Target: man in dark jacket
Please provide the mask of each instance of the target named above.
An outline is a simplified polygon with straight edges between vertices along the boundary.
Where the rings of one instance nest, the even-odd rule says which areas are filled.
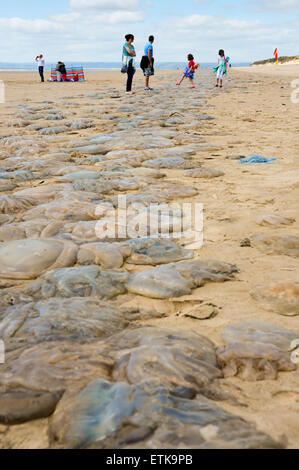
[[[62,78],[66,79],[66,68],[64,63],[60,61],[59,61],[56,67],[57,77],[57,81],[59,82],[63,81]]]

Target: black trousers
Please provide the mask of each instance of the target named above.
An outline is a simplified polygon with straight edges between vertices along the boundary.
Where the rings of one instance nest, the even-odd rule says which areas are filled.
[[[128,75],[126,91],[129,92],[132,90],[132,85],[133,79],[135,72],[131,61],[128,66],[128,70],[127,75]]]
[[[39,73],[41,78],[41,82],[44,82],[44,68],[43,66],[39,66]]]

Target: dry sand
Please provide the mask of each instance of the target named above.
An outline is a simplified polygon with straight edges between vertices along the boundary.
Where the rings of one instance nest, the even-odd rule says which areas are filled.
[[[201,134],[208,143],[224,148],[207,156],[206,166],[224,171],[225,177],[193,181],[193,186],[199,189],[200,199],[205,208],[204,245],[199,255],[205,258],[214,258],[237,264],[240,270],[237,281],[217,284],[208,284],[194,291],[192,296],[178,299],[183,302],[182,313],[188,306],[188,299],[202,299],[211,302],[222,310],[216,318],[200,321],[178,315],[170,302],[136,297],[131,304],[150,306],[168,313],[166,318],[148,321],[146,324],[194,331],[209,337],[217,344],[221,344],[221,331],[228,324],[241,321],[264,321],[299,332],[299,317],[287,317],[265,311],[250,297],[249,292],[255,285],[298,280],[298,263],[295,258],[277,255],[266,255],[254,248],[240,248],[240,241],[254,234],[264,233],[297,234],[299,225],[298,208],[299,126],[298,122],[299,104],[291,103],[291,81],[299,77],[299,65],[286,65],[277,67],[263,66],[231,70],[224,89],[216,92],[209,90],[207,98],[210,107],[208,112],[215,117],[215,121],[203,122]],[[237,378],[225,379],[227,390],[239,399],[245,406],[234,406],[225,402],[220,403],[222,407],[256,424],[257,428],[276,438],[282,435],[287,436],[289,448],[297,448],[299,443],[299,369],[295,372],[282,372],[275,381],[244,382]],[[76,100],[78,105],[74,111],[80,117],[82,103],[86,102],[86,94],[93,92],[95,88],[103,90],[111,86],[123,90],[125,78],[116,72],[86,72],[87,81],[82,84],[39,84],[37,73],[19,73],[1,72],[0,79],[5,80],[7,101],[5,105],[0,105],[1,135],[18,133],[6,126],[6,120],[13,111],[9,106],[31,100],[36,103],[53,98],[58,101],[67,95],[84,95]],[[47,420],[37,422],[10,428],[0,427],[1,445],[19,448],[47,447],[45,428]],[[258,216],[273,213],[297,219],[293,225],[278,229],[258,226],[255,221]],[[248,156],[256,153],[268,157],[276,157],[276,163],[269,165],[242,166],[226,157],[233,154]],[[167,177],[170,181],[189,182],[181,170],[167,170]],[[173,82],[177,74],[173,72],[158,72],[157,76],[169,77]],[[98,132],[102,129],[91,129],[80,133],[85,136]],[[144,79],[138,74],[134,83],[141,87]],[[200,71],[197,78],[200,87]],[[234,83],[239,83],[239,88],[235,88]],[[151,83],[155,87],[155,77]]]
[[[265,75],[282,76],[287,76],[293,79],[299,77],[299,61],[295,61],[291,62],[285,63],[277,65],[272,63],[261,65],[255,65],[250,67],[246,67],[234,69],[241,72],[252,73],[260,75],[267,74]]]

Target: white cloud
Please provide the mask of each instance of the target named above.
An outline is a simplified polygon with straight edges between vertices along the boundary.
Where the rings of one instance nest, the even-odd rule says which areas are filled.
[[[72,24],[72,28],[78,29],[82,28],[82,35],[84,32],[84,36],[88,35],[90,26],[94,26],[98,29],[99,25],[114,25],[126,23],[130,24],[139,23],[144,20],[144,14],[140,11],[120,11],[106,12],[96,15],[81,14],[77,12],[71,12],[58,15],[51,16],[49,20],[39,19],[30,20],[17,17],[13,18],[0,18],[0,33],[9,32],[37,34],[44,34],[55,31],[67,34],[65,24],[66,23]]]
[[[140,0],[70,0],[70,8],[75,9],[89,9],[112,10],[121,10],[132,11],[138,9],[140,5]]]
[[[299,0],[256,0],[260,7],[271,10],[272,8],[273,10],[290,11],[296,9],[298,10],[299,6]]]
[[[143,24],[144,16],[142,11],[117,10],[111,11],[79,11],[69,10],[64,13],[51,16],[47,19],[38,19],[30,20],[22,18],[0,18],[0,40],[2,47],[1,61],[29,62],[38,53],[44,53],[47,64],[60,60],[104,61],[115,62],[121,60],[121,50],[125,34],[131,31],[135,32],[138,26]]]
[[[59,32],[59,30],[63,31],[63,25],[61,24],[46,20],[42,19],[28,20],[16,17],[14,18],[0,18],[0,26],[1,30],[9,30],[18,32],[29,33],[44,33],[49,32],[54,30]]]
[[[235,62],[247,62],[262,58],[271,57],[276,46],[286,55],[293,53],[299,38],[299,34],[294,23],[278,25],[266,25],[259,21],[241,20],[228,18],[223,16],[207,16],[196,14],[173,19],[158,26],[160,32],[156,47],[160,46],[163,56],[168,55],[168,61],[175,61],[185,60],[187,53],[192,52],[198,60],[208,62],[217,57],[218,50],[222,48]]]
[[[81,15],[79,12],[70,12],[72,11],[65,13],[51,16],[50,19],[56,22],[65,22],[70,23],[80,19]]]
[[[142,12],[128,12],[117,11],[110,14],[106,14],[98,15],[94,17],[94,20],[99,23],[110,24],[124,24],[129,23],[131,23],[129,24],[142,22],[144,20],[144,16]]]
[[[295,18],[287,23],[271,24],[245,18],[238,19],[233,15],[201,15],[197,14],[173,17],[168,15],[161,18],[155,17],[154,24],[148,10],[113,9],[107,10],[76,10],[68,9],[65,13],[53,15],[46,19],[0,18],[0,39],[2,48],[1,61],[9,61],[28,62],[39,53],[44,53],[47,62],[52,63],[57,60],[72,61],[104,61],[115,62],[120,60],[122,45],[126,33],[135,33],[135,45],[138,57],[143,53],[143,46],[149,34],[154,34],[156,38],[155,47],[156,61],[185,61],[187,53],[192,52],[200,62],[212,62],[217,56],[218,51],[221,47],[232,58],[234,63],[251,61],[272,56],[275,47],[279,48],[280,55],[294,55],[298,53],[299,34],[298,29],[298,20]],[[118,2],[111,0],[111,6]],[[128,1],[131,5],[140,3]]]

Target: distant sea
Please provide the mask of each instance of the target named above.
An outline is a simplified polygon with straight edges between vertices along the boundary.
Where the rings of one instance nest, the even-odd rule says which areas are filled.
[[[81,62],[65,61],[65,65],[68,67],[78,67],[83,66],[85,71],[119,71],[121,67],[121,63],[97,62]],[[37,70],[37,65],[34,61],[31,63],[12,63],[0,62],[0,71],[18,71],[20,72]],[[173,70],[182,69],[186,66],[186,62],[157,62],[155,65],[156,70]],[[214,67],[216,63],[201,63],[201,69],[208,69]],[[235,63],[231,62],[233,67],[246,67],[250,65],[249,63]],[[46,63],[45,70],[50,72],[52,67],[56,67],[56,64]],[[138,59],[137,62],[138,65]]]

